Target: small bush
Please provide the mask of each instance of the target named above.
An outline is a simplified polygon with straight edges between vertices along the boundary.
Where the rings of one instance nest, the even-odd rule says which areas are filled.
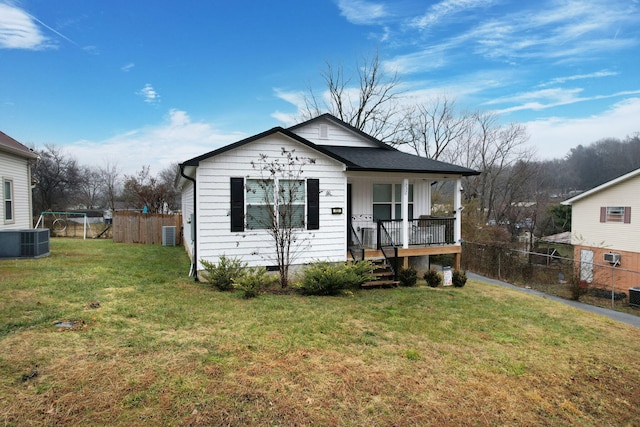
[[[431,269],[424,273],[424,278],[428,286],[433,287],[437,287],[441,285],[443,280],[442,276],[439,272],[434,269]]]
[[[454,270],[452,274],[452,283],[454,287],[464,287],[467,281],[467,279],[466,272],[458,270]]]
[[[571,295],[571,299],[575,301],[579,301],[581,297],[587,293],[589,288],[588,282],[581,280],[577,277],[572,277],[569,284],[569,288]]]
[[[233,279],[233,288],[242,291],[244,298],[253,298],[257,296],[266,288],[273,285],[278,279],[273,275],[268,273],[265,267],[258,267],[247,270],[244,274]]]
[[[401,269],[398,273],[398,280],[400,281],[400,285],[410,287],[415,286],[417,282],[417,271],[412,267],[408,267],[410,268],[405,268]]]
[[[374,278],[374,276],[372,273],[374,269],[374,266],[372,262],[367,260],[356,262],[348,262],[346,265],[351,272],[358,277],[358,283],[354,285],[357,289],[361,284]]]
[[[368,261],[341,263],[333,263],[321,261],[316,263],[312,264],[303,271],[298,288],[303,293],[307,295],[336,295],[345,290],[354,289],[372,278],[371,272],[373,268],[372,264]]]
[[[224,255],[221,255],[218,263],[213,263],[202,258],[200,262],[204,268],[207,281],[216,288],[221,291],[229,291],[233,289],[233,280],[243,276],[248,265],[237,258],[228,258]]]

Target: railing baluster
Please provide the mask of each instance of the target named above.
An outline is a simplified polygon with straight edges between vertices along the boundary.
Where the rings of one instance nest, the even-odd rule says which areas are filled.
[[[379,248],[385,243],[381,240],[382,234],[380,224],[382,224],[387,232],[389,239],[393,239],[395,245],[403,245],[405,237],[408,239],[408,246],[450,245],[454,243],[454,227],[456,218],[427,218],[423,217],[418,219],[413,219],[409,221],[409,231],[408,236],[403,236],[402,220],[386,220],[378,222],[378,238],[377,247]]]

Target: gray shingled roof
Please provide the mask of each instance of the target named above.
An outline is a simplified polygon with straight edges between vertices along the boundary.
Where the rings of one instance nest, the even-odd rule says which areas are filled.
[[[334,154],[345,161],[348,170],[399,172],[434,173],[455,174],[460,174],[464,176],[479,175],[480,172],[464,167],[406,153],[390,147],[384,148],[373,147],[369,148],[357,147],[333,146],[322,146],[325,150]]]
[[[17,141],[4,133],[0,131],[0,150],[12,153],[26,158],[30,158],[34,159],[37,158],[37,154],[35,153],[27,147]]]
[[[414,155],[400,151],[374,138],[328,114],[323,115],[287,129],[277,127],[237,142],[190,159],[180,164],[182,168],[189,166],[198,166],[200,161],[213,157],[275,133],[280,133],[330,157],[344,163],[348,171],[362,171],[451,174],[467,176],[480,175],[480,172],[460,166]],[[362,136],[375,143],[373,147],[357,147],[318,145],[300,136],[292,131],[301,126],[321,119],[328,119]]]

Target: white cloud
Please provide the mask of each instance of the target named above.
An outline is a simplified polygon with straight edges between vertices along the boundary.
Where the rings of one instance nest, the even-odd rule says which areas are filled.
[[[89,46],[82,47],[82,50],[86,52],[91,55],[100,55],[100,50],[97,46],[91,45],[87,45]]]
[[[291,113],[285,113],[280,111],[276,111],[270,115],[285,126],[291,126],[297,123],[300,116],[306,105],[305,99],[306,95],[303,91],[286,91],[275,87],[274,92],[276,97],[296,107],[296,111]]]
[[[540,110],[582,102],[635,95],[640,94],[640,90],[631,90],[618,92],[610,94],[589,96],[575,96],[582,92],[582,89],[577,88],[568,90],[560,89],[547,89],[498,99],[485,104],[491,104],[509,102],[520,102],[521,104],[495,111],[499,114],[525,110]]]
[[[611,106],[611,108],[603,113],[587,117],[573,119],[558,117],[536,120],[525,123],[530,137],[530,144],[536,147],[538,156],[543,159],[561,158],[567,155],[571,149],[579,145],[588,145],[601,139],[610,137],[623,139],[640,131],[640,125],[637,120],[640,115],[640,98],[628,98]]]
[[[287,113],[279,111],[276,111],[270,115],[284,125],[284,127],[289,127],[294,125],[298,123],[300,116],[296,113]]]
[[[561,84],[570,81],[607,77],[620,75],[618,72],[603,70],[597,72],[586,74],[581,74],[563,77],[559,77],[552,79],[548,82],[538,85],[541,87],[552,86],[550,85]]]
[[[102,166],[104,159],[108,159],[112,163],[117,163],[122,170],[124,174],[132,175],[146,165],[150,165],[152,174],[156,174],[174,162],[182,162],[239,140],[245,137],[242,133],[232,132],[223,132],[214,128],[211,124],[202,122],[193,122],[186,111],[171,109],[161,124],[132,130],[101,141],[79,141],[68,146],[79,163],[86,165]]]
[[[128,72],[135,67],[135,64],[133,63],[129,63],[121,67],[121,70],[124,72]]]
[[[390,74],[397,73],[400,75],[425,72],[443,68],[449,63],[449,59],[446,53],[447,48],[444,46],[436,46],[436,47],[415,52],[403,55],[399,55],[389,60],[383,62],[383,69]]]
[[[384,5],[380,3],[375,3],[362,0],[338,0],[337,3],[342,15],[350,22],[354,24],[363,25],[373,24],[382,18],[386,17],[388,14]]]
[[[143,97],[145,102],[154,104],[155,103],[159,103],[160,101],[160,96],[155,90],[152,86],[151,84],[146,84],[141,90],[137,92],[137,94]]]
[[[475,56],[494,62],[516,65],[527,60],[550,60],[557,64],[596,60],[611,53],[636,47],[640,44],[635,28],[640,24],[640,13],[637,4],[618,4],[612,6],[610,1],[593,1],[587,8],[582,1],[562,0],[549,0],[532,7],[526,7],[516,12],[504,12],[502,8],[489,9],[502,2],[494,0],[443,0],[430,7],[425,15],[408,21],[407,29],[430,30],[439,25],[448,30],[444,37],[429,37],[433,30],[420,35],[414,34],[413,44],[418,47],[414,52],[399,56],[387,62],[387,66],[400,73],[412,73],[427,72],[459,64],[463,67]],[[487,13],[483,15],[478,12],[478,8],[487,8]]]
[[[519,58],[539,58],[560,61],[575,61],[579,59],[592,58],[602,54],[638,45],[638,40],[634,35],[636,31],[631,31],[640,21],[640,15],[636,7],[613,7],[607,2],[591,2],[587,8],[582,1],[564,1],[560,2],[550,1],[543,7],[539,6],[516,13],[503,15],[484,22],[467,32],[464,36],[469,42],[475,44],[475,53],[490,58],[510,61]],[[623,32],[627,37],[620,37],[620,29],[629,30]]]
[[[413,20],[410,25],[423,29],[437,24],[446,17],[456,14],[467,12],[472,9],[491,6],[495,3],[495,0],[444,0],[431,6],[426,14]]]
[[[49,39],[42,34],[33,17],[23,10],[8,4],[0,3],[0,48],[38,50],[54,46]]]
[[[580,98],[578,95],[584,91],[580,88],[563,89],[561,88],[549,88],[506,96],[493,99],[485,103],[485,105],[491,105],[509,103],[524,103],[531,102],[535,100],[541,100],[550,106],[563,105],[580,101],[586,98]]]

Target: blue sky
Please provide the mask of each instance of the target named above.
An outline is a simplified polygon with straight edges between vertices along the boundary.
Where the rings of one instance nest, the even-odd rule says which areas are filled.
[[[605,137],[623,138],[640,131],[640,9],[639,0],[433,0],[239,0],[229,1],[109,0],[0,0],[0,130],[28,145],[56,144],[87,166],[117,163],[124,173],[131,174],[148,164],[154,174],[174,161],[182,161],[272,127],[292,125],[302,95],[310,87],[322,92],[322,74],[328,63],[348,69],[378,51],[385,70],[397,74],[405,94],[418,102],[445,95],[462,108],[495,112],[503,124],[514,121],[525,124],[539,159],[562,157],[579,144],[589,144]]]

